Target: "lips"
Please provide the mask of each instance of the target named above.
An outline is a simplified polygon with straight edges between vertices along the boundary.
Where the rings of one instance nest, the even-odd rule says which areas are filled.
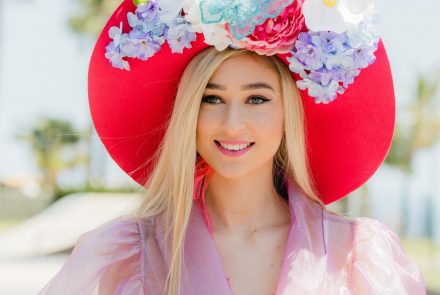
[[[231,157],[237,157],[242,155],[246,153],[254,146],[255,142],[243,141],[234,140],[234,141],[221,141],[214,140],[215,143],[218,149],[225,155]],[[228,148],[221,145],[226,145],[230,147]]]
[[[217,143],[221,143],[227,145],[235,145],[244,144],[255,143],[250,141],[236,140],[213,140]]]

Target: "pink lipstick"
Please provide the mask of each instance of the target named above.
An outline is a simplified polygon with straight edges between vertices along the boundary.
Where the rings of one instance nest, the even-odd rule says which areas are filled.
[[[218,149],[225,155],[231,157],[237,157],[242,155],[246,153],[252,148],[255,143],[253,142],[245,141],[233,140],[227,140],[221,141],[222,144],[219,141],[215,140],[215,143]],[[221,145],[227,145],[241,145],[248,144],[248,146],[238,150],[231,150]]]

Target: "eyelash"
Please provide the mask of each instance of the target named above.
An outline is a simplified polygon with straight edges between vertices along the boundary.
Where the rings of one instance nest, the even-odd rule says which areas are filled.
[[[263,104],[271,100],[262,96],[254,95],[249,97],[248,101],[254,99],[258,99],[263,102],[259,103],[250,103],[253,104],[257,104],[255,105]],[[215,104],[217,104],[212,102],[206,101],[212,98],[215,99],[221,100],[221,98],[215,95],[209,95],[202,97],[202,103]]]

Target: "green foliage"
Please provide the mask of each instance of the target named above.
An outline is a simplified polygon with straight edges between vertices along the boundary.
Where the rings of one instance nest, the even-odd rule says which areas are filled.
[[[390,150],[385,161],[386,164],[400,169],[406,173],[412,173],[411,166],[413,156],[413,153],[410,142],[410,138],[407,131],[405,134],[405,130],[401,124],[397,124],[395,130],[394,135],[392,141],[392,145]]]
[[[74,151],[68,149],[77,146],[81,140],[79,133],[68,121],[55,118],[41,118],[31,127],[18,133],[17,138],[29,144],[35,158],[37,167],[40,169],[43,179],[43,188],[51,192],[57,191],[57,177],[62,170],[68,168],[72,168],[80,163],[80,155]]]
[[[98,36],[98,35],[104,26],[111,15],[122,1],[123,0],[77,0],[79,5],[79,9],[68,19],[68,24],[71,29],[76,32],[80,34],[90,35],[94,37]]]
[[[391,149],[385,161],[386,164],[403,170],[404,172],[411,173],[412,162],[414,154],[421,149],[428,148],[436,144],[440,138],[440,106],[438,98],[438,94],[440,86],[440,70],[432,75],[419,75],[415,96],[412,102],[406,111],[406,116],[401,117],[397,122],[392,144]]]

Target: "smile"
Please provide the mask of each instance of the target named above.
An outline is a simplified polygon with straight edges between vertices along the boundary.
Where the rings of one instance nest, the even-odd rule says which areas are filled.
[[[227,142],[220,142],[216,140],[215,139],[215,143],[218,148],[224,155],[229,156],[235,157],[240,156],[244,154],[251,149],[255,142],[250,142],[246,143],[242,142],[234,142],[234,144]]]

